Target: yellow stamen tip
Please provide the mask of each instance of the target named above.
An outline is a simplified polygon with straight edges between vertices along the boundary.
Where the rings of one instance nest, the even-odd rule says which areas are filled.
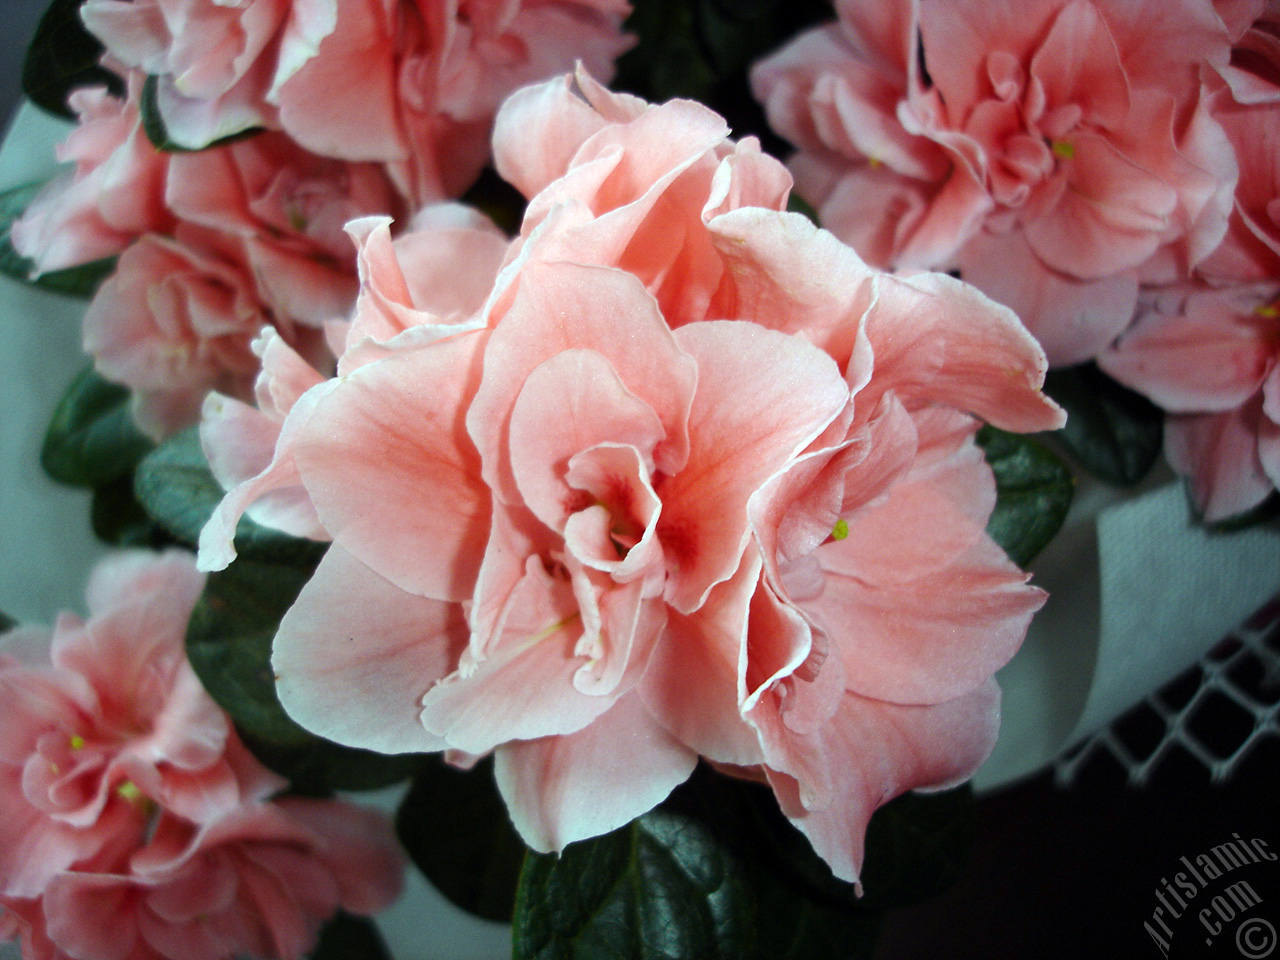
[[[1054,140],[1051,145],[1051,149],[1054,155],[1061,159],[1070,159],[1074,158],[1076,151],[1074,144],[1065,140]]]
[[[1255,311],[1258,316],[1269,319],[1274,319],[1280,316],[1280,307],[1274,304],[1258,306]]]
[[[124,781],[117,789],[117,794],[127,801],[133,802],[139,799],[142,795],[140,788],[131,781]]]
[[[86,744],[85,739],[79,735],[72,735],[70,738],[70,746],[73,751],[77,751],[83,749]]]
[[[845,539],[849,533],[849,527],[847,522],[843,519],[838,519],[834,526],[831,535],[832,539],[839,541]]]

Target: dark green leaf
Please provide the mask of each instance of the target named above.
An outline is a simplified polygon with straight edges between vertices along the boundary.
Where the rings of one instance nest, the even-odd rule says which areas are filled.
[[[717,79],[700,44],[697,34],[696,0],[651,0],[635,5],[626,25],[629,32],[637,37],[637,44],[618,61],[617,88],[628,90],[655,102],[681,97],[704,100]]]
[[[173,541],[152,522],[134,495],[132,474],[128,474],[93,489],[91,524],[95,535],[106,543],[114,546],[159,548]]]
[[[406,852],[437,890],[462,909],[487,919],[510,923],[513,914],[516,890],[526,850],[510,821],[506,808],[493,780],[492,761],[484,760],[469,771],[458,770],[434,755],[427,758],[398,811],[396,823],[398,836]]]
[[[289,779],[291,793],[315,796],[329,796],[335,791],[361,791],[382,789],[412,778],[422,767],[425,755],[415,754],[387,755],[368,750],[341,745],[311,734],[302,744],[274,743],[253,736],[242,730],[242,739],[263,765]]]
[[[819,225],[818,213],[810,203],[793,191],[788,197],[787,210],[791,212],[801,213],[815,225]]]
[[[697,960],[740,960],[752,952],[755,929],[752,893],[733,858],[706,829],[691,819],[657,809],[608,835],[569,845],[561,855],[529,855],[520,883],[514,932],[516,960],[557,960],[568,957],[663,958]]]
[[[376,789],[395,783],[415,774],[421,759],[415,756],[389,756],[334,744],[303,729],[286,714],[278,699],[270,659],[272,641],[282,618],[311,574],[309,570],[276,563],[239,559],[224,571],[211,574],[189,622],[186,642],[188,657],[206,690],[234,719],[247,745],[266,766],[289,778],[296,793],[325,794],[334,790]]]
[[[193,427],[170,438],[141,460],[134,479],[137,497],[152,518],[177,539],[192,546],[198,543],[199,533],[223,497],[224,492],[210,471],[200,443],[197,428]],[[237,528],[235,544],[239,557],[305,565],[315,563],[325,550],[325,544],[298,538],[262,526],[243,516]]]
[[[782,814],[771,791],[757,784],[720,777],[717,783],[695,775],[689,785],[702,794],[700,819],[725,832],[724,841],[743,843],[757,857],[767,857],[766,870],[816,903],[854,907],[863,912],[906,906],[935,895],[957,881],[970,855],[974,832],[974,806],[969,786],[939,793],[901,795],[875,812],[868,827],[861,883],[864,891],[860,897],[854,885],[838,880],[806,839]],[[747,841],[737,841],[733,834],[746,835]],[[690,810],[687,799],[681,808]]]
[[[861,879],[865,893],[859,904],[866,908],[895,908],[919,902],[940,894],[960,879],[970,859],[975,835],[976,816],[971,787],[965,785],[942,793],[911,793],[902,795],[879,809],[873,816],[868,829],[864,867]]]
[[[103,281],[114,270],[115,258],[108,258],[77,266],[33,276],[34,262],[14,251],[10,239],[10,230],[13,223],[22,213],[43,187],[42,182],[16,187],[0,193],[0,274],[41,289],[67,296],[85,299],[90,298]]]
[[[488,216],[505,234],[514,235],[519,232],[527,202],[517,189],[499,177],[492,167],[486,167],[477,180],[460,199],[462,203],[478,209]]]
[[[248,127],[217,139],[206,144],[182,144],[172,139],[166,127],[159,105],[158,96],[159,78],[151,74],[144,82],[139,101],[139,109],[143,130],[151,144],[158,150],[165,152],[191,152],[221,146],[251,137],[263,132],[263,128],[254,126]]]
[[[189,622],[186,642],[188,657],[206,689],[248,735],[273,743],[294,746],[305,746],[312,736],[286,715],[277,698],[270,660],[271,644],[280,621],[308,579],[311,571],[290,566],[240,559],[224,570],[211,574]]]
[[[106,484],[128,474],[154,445],[135,427],[129,407],[129,394],[125,388],[105,380],[89,366],[74,378],[55,410],[46,433],[41,453],[42,467],[54,480],[73,485],[94,487]]]
[[[1162,411],[1143,396],[1118,383],[1092,363],[1051,371],[1046,378],[1045,391],[1069,413],[1066,425],[1054,435],[1068,454],[1090,473],[1107,483],[1122,486],[1137,484],[1155,463],[1161,449],[1164,417]]]
[[[626,29],[637,37],[637,45],[619,60],[618,75],[612,88],[635,93],[656,103],[676,97],[696,99],[724,116],[737,138],[750,134],[760,136],[767,150],[776,154],[785,147],[768,128],[762,108],[749,91],[749,67],[803,28],[831,18],[830,0],[651,0],[635,5]]]
[[[308,955],[309,960],[392,960],[392,956],[375,925],[370,919],[339,912],[326,925],[321,931],[317,945]]]
[[[69,119],[76,118],[66,103],[69,92],[79,87],[105,85],[116,95],[123,96],[124,84],[119,77],[99,65],[104,48],[85,28],[79,17],[80,0],[53,0],[40,22],[27,51],[22,78],[23,91],[28,98],[45,110]]]
[[[17,621],[16,621],[2,612],[0,612],[0,633],[6,632],[17,626]]]
[[[1051,452],[1035,440],[986,426],[979,431],[977,439],[995,475],[997,487],[997,502],[986,530],[1017,565],[1024,566],[1031,561],[1058,531],[1069,509],[1074,491],[1074,480],[1068,468]]]
[[[698,960],[723,956],[743,960],[863,960],[871,956],[879,926],[879,914],[852,903],[853,887],[833,880],[823,864],[830,886],[820,890],[806,881],[777,845],[798,843],[816,860],[807,842],[780,814],[768,789],[700,769],[659,808],[613,834],[569,846],[560,859],[530,853],[520,884],[515,925],[517,960],[605,956],[622,960]],[[757,807],[780,822],[786,833],[771,834],[778,824],[759,821]]]

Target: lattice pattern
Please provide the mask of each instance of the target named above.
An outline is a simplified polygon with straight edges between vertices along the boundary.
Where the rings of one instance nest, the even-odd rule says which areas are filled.
[[[1101,752],[1108,753],[1125,768],[1130,784],[1142,787],[1170,752],[1180,747],[1206,766],[1214,783],[1224,783],[1248,754],[1263,738],[1280,736],[1280,598],[1276,599],[1214,648],[1202,661],[1151,695],[1107,727],[1081,741],[1068,750],[1054,765],[1055,782],[1068,787],[1081,768]]]

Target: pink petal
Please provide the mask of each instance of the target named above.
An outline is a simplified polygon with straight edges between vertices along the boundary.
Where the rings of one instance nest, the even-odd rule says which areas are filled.
[[[432,684],[452,669],[467,638],[466,626],[458,606],[409,594],[390,584],[336,545],[330,548],[313,576],[282,621],[273,646],[273,662],[281,703],[299,723],[318,734],[345,744],[391,753],[439,750],[443,742],[425,730],[419,720],[422,698]]]
[[[294,797],[277,801],[276,805],[314,834],[318,842],[317,855],[329,865],[339,886],[342,908],[361,915],[374,914],[396,900],[402,889],[404,858],[387,817],[378,812],[335,800],[316,800]]]
[[[735,576],[715,586],[702,606],[687,616],[671,611],[665,633],[656,647],[639,691],[652,716],[683,744],[712,761],[744,766],[759,764],[763,759],[755,733],[743,720],[739,711],[739,662],[745,655],[750,598],[759,585],[760,561],[756,551],[748,549]]]
[[[1170,416],[1166,419],[1165,450],[1169,462],[1179,473],[1189,475],[1194,499],[1205,520],[1211,523],[1224,520],[1257,506],[1273,491],[1274,486],[1259,458],[1258,441],[1261,396],[1238,409],[1221,413]]]
[[[968,779],[988,756],[995,742],[999,719],[999,691],[993,680],[968,695],[933,706],[900,706],[847,694],[833,719],[805,737],[792,736],[790,746],[784,746],[784,736],[775,728],[760,731],[769,756],[767,773],[784,812],[809,840],[840,879],[856,881],[862,864],[866,827],[874,810],[890,799],[911,789],[942,789]],[[794,779],[795,762],[775,765],[775,756],[783,760],[788,753],[825,769],[831,779],[829,795],[815,796],[811,784]]]
[[[654,456],[658,467],[670,473],[682,466],[688,450],[686,416],[696,377],[694,362],[680,349],[654,301],[636,278],[617,269],[566,263],[529,263],[523,270],[513,304],[491,335],[485,351],[483,380],[467,414],[467,427],[482,455],[485,481],[507,502],[521,501],[508,459],[504,454],[512,409],[528,376],[541,362],[565,350],[583,348],[599,352],[621,376],[626,388],[651,407],[661,422],[667,438]]]
[[[1140,392],[1171,413],[1227,412],[1241,405],[1259,390],[1275,362],[1273,335],[1252,313],[1252,300],[1215,292],[1193,298],[1185,315],[1169,316],[1153,313],[1137,324],[1113,349],[1099,358],[1100,366],[1119,381]]]
[[[1059,408],[1040,392],[1047,366],[1042,350],[1013,314],[972,287],[943,274],[919,274],[908,277],[883,276],[876,278],[877,295],[866,317],[867,332],[875,358],[875,396],[892,389],[909,407],[924,402],[938,403],[971,413],[1003,429],[1023,432],[1059,428],[1066,417]],[[870,403],[869,389],[858,396],[860,402]]]
[[[731,577],[738,567],[749,536],[747,501],[760,485],[816,437],[844,409],[850,392],[832,358],[801,338],[741,322],[715,321],[686,325],[675,332],[678,343],[698,361],[698,388],[689,414],[690,456],[682,471],[656,488],[664,504],[658,529],[667,557],[669,577],[665,594],[669,604],[684,614],[699,608],[714,585]]]
[[[566,476],[570,459],[596,445],[607,442],[632,446],[646,458],[646,474],[652,472],[652,451],[664,437],[663,426],[653,408],[628,390],[606,358],[593,350],[570,349],[549,358],[529,374],[511,411],[509,448],[513,474],[524,503],[549,527],[562,530],[582,492],[571,487]]]
[[[506,99],[495,117],[493,139],[494,165],[500,176],[530,199],[568,170],[574,154],[591,135],[604,128],[606,121],[580,97],[573,92],[574,80],[570,74],[519,90]]]
[[[483,753],[506,741],[572,733],[590,724],[626,690],[614,689],[610,694],[597,696],[580,693],[573,680],[588,658],[579,651],[584,625],[577,598],[568,579],[548,573],[540,557],[527,558],[524,577],[514,586],[483,656],[466,658],[461,668],[432,688],[423,700],[422,723],[450,746],[472,753]]]
[[[526,843],[539,852],[559,851],[574,841],[608,833],[653,808],[692,773],[698,756],[671,736],[650,715],[637,694],[619,699],[612,708],[583,730],[570,735],[505,744],[496,751],[495,776],[514,823]]]
[[[801,215],[747,207],[716,217],[708,223],[712,241],[726,264],[726,278],[714,302],[714,315],[728,319],[745,319],[787,333],[798,333],[826,351],[844,368],[853,354],[855,342],[862,334],[862,317],[871,301],[873,272],[852,249],[824,230],[820,230]]]
[[[833,651],[844,659],[849,689],[866,696],[898,703],[937,703],[966,693],[984,682],[1017,652],[1032,616],[1044,603],[1045,592],[1026,585],[1026,577],[984,533],[980,522],[955,507],[948,496],[929,483],[897,483],[886,498],[849,516],[847,538],[824,545],[816,554],[826,576],[823,594],[800,605],[830,634]]]
[[[1016,233],[1005,236],[982,234],[970,241],[960,253],[961,275],[993,299],[1013,309],[1044,348],[1050,364],[1055,367],[1079,363],[1099,355],[1129,324],[1137,305],[1138,281],[1131,271],[1096,281],[1079,281],[1052,270],[1038,260],[1021,235]]]
[[[479,369],[479,353],[485,338],[481,332],[462,334],[364,366],[343,378],[321,398],[299,432],[292,454],[324,528],[352,555],[403,589],[440,600],[460,600],[470,595],[483,554],[484,533],[489,521],[488,493],[479,482],[480,464],[462,421]]]

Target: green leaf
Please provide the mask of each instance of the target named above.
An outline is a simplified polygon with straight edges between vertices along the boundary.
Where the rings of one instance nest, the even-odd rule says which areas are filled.
[[[54,411],[42,446],[41,463],[47,474],[57,481],[77,486],[98,487],[129,474],[153,445],[134,425],[129,406],[129,393],[124,387],[108,382],[88,366],[74,378]]]
[[[655,102],[661,102],[677,96],[705,100],[717,78],[698,39],[696,7],[698,0],[652,0],[635,5],[625,28],[638,39],[636,45],[619,59],[616,89],[628,90]]]
[[[732,829],[751,838],[747,841],[757,851],[768,851],[770,873],[786,879],[789,886],[804,890],[815,902],[846,905],[865,912],[906,906],[937,895],[958,880],[970,858],[975,829],[975,812],[971,789],[967,785],[940,793],[902,795],[875,811],[867,830],[860,896],[854,885],[838,880],[801,832],[784,817],[770,789],[743,781],[727,781],[717,789],[715,800],[702,803],[718,823],[735,823]],[[745,823],[734,820],[736,808],[745,811]]]
[[[158,549],[173,541],[150,519],[134,494],[132,474],[127,474],[93,489],[91,523],[94,534],[107,544],[123,547],[143,547]]]
[[[19,186],[0,193],[0,273],[26,284],[61,295],[83,299],[90,298],[115,267],[115,258],[108,258],[60,270],[34,275],[35,265],[33,261],[17,253],[10,242],[10,232],[13,222],[18,219],[43,187],[43,182]]]
[[[750,92],[749,67],[805,27],[831,19],[830,0],[650,0],[635,5],[625,28],[637,38],[637,44],[618,61],[618,74],[612,88],[635,93],[656,103],[679,97],[697,100],[723,115],[738,138],[751,134],[761,137],[767,151],[777,153],[786,148],[766,123],[763,110]]]
[[[752,952],[755,929],[752,893],[732,856],[707,829],[692,820],[663,810],[654,810],[614,833],[569,845],[561,855],[529,855],[520,884],[514,930],[516,960],[550,960],[571,957],[650,958],[688,958],[692,960],[739,960]]]
[[[787,208],[789,212],[801,213],[815,225],[820,225],[817,211],[810,203],[793,191],[788,197]]]
[[[392,960],[392,956],[376,926],[370,919],[351,915],[340,911],[322,928],[317,946],[308,954],[309,960]]]
[[[526,205],[526,201],[517,189],[499,177],[492,167],[486,167],[475,182],[460,199],[463,204],[476,208],[485,214],[507,235],[513,236],[519,233]]]
[[[28,98],[45,110],[68,119],[76,119],[67,104],[67,96],[74,88],[106,85],[117,97],[124,94],[124,83],[119,77],[99,65],[99,60],[104,50],[102,44],[86,30],[79,16],[80,0],[54,0],[43,16],[28,48],[22,75],[22,89]]]
[[[955,789],[937,793],[907,793],[876,810],[868,827],[865,861],[861,879],[865,891],[860,905],[866,908],[894,908],[916,903],[940,894],[960,879],[970,860],[976,831],[975,806],[971,788],[967,784]]]
[[[281,619],[311,575],[308,569],[250,560],[238,560],[225,570],[211,574],[190,619],[186,639],[188,658],[207,691],[248,735],[275,744],[304,747],[313,736],[295,723],[284,711],[276,695],[274,675],[270,663],[271,644]]]
[[[1143,396],[1118,383],[1092,363],[1051,371],[1046,378],[1045,391],[1068,412],[1067,424],[1053,435],[1068,454],[1090,473],[1107,483],[1127,487],[1140,482],[1154,464],[1161,450],[1164,418],[1163,412]]]
[[[255,126],[248,127],[201,145],[181,144],[170,137],[160,109],[158,100],[159,78],[154,75],[149,75],[144,82],[139,99],[139,111],[143,130],[151,144],[158,150],[164,152],[192,152],[226,145],[251,137],[263,132],[264,128]]]
[[[437,755],[427,758],[398,811],[395,825],[402,846],[416,865],[437,890],[460,908],[489,920],[511,922],[517,886],[526,849],[510,821],[504,803],[494,784],[492,762],[486,759],[467,772],[448,765]]]
[[[422,760],[417,756],[389,756],[336,744],[308,732],[289,717],[278,700],[270,658],[271,646],[280,621],[310,576],[311,570],[282,564],[239,559],[225,570],[211,574],[189,622],[186,640],[187,656],[206,690],[236,723],[246,744],[265,765],[291,780],[294,791],[322,795],[335,790],[359,790],[385,787],[414,775]]]
[[[997,487],[997,502],[986,530],[1018,566],[1026,566],[1053,537],[1060,528],[1070,506],[1074,491],[1074,480],[1068,468],[1046,447],[1032,439],[986,426],[978,432],[977,439],[995,475]]]
[[[138,499],[153,519],[179,540],[190,545],[197,545],[200,532],[225,493],[212,474],[200,444],[197,428],[192,427],[168,439],[141,460],[135,476],[135,489]],[[314,564],[325,551],[326,544],[295,537],[260,525],[243,516],[237,528],[235,546],[240,557],[292,564]]]
[[[6,632],[17,626],[17,621],[0,611],[0,633]]]
[[[865,960],[871,956],[880,922],[879,914],[852,903],[852,886],[840,883],[834,897],[809,885],[779,853],[775,837],[767,836],[751,809],[766,800],[788,833],[779,835],[789,844],[800,834],[782,818],[767,789],[701,769],[662,806],[612,834],[568,846],[560,858],[529,854],[520,884],[514,928],[517,960],[557,960],[561,958],[606,956],[620,960],[696,960],[730,957],[740,960]],[[798,839],[812,858],[806,840]]]

